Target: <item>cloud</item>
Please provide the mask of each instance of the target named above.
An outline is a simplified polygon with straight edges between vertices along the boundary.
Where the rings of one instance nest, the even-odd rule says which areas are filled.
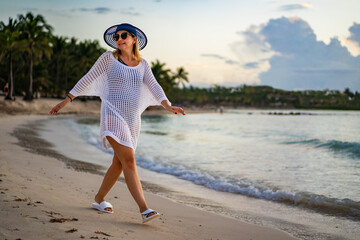
[[[340,39],[340,40],[343,46],[346,46],[350,53],[355,57],[360,55],[360,44],[358,42],[344,38]]]
[[[280,6],[279,9],[281,11],[288,11],[299,10],[308,9],[313,7],[312,4],[304,2],[297,4],[288,4]]]
[[[225,86],[238,86],[241,84],[259,84],[260,80],[255,76],[254,72],[244,69],[241,64],[236,61],[228,59],[227,58],[217,54],[202,54],[203,57],[207,57],[207,59],[199,61],[188,63],[184,66],[189,72],[191,76],[192,81],[191,85],[197,85],[199,86],[205,84],[209,86],[213,84],[219,84]],[[226,65],[226,60],[228,62]]]
[[[347,38],[341,38],[340,40],[343,46],[346,46],[351,54],[356,57],[360,55],[360,24],[354,22],[352,26],[349,28],[350,36]]]
[[[96,8],[83,8],[73,9],[72,11],[90,12],[94,12],[98,14],[105,14],[114,11],[113,9],[105,7],[98,7]],[[141,15],[139,12],[135,11],[135,8],[132,7],[121,9],[120,10],[115,10],[121,14],[126,15],[137,16]]]
[[[27,8],[22,8],[22,10],[27,11],[38,11],[39,9],[38,8],[26,7]]]
[[[229,45],[231,52],[235,56],[226,56],[218,54],[204,54],[200,56],[209,58],[208,62],[203,62],[206,66],[192,68],[203,71],[194,77],[199,83],[206,81],[213,84],[227,84],[238,85],[242,83],[268,85],[277,88],[290,90],[301,89],[308,89],[319,90],[330,89],[343,90],[348,87],[353,91],[360,91],[360,50],[359,46],[360,24],[355,23],[349,29],[349,37],[345,40],[358,48],[359,56],[352,54],[348,47],[343,45],[344,41],[336,37],[331,38],[328,44],[322,41],[318,41],[315,33],[309,24],[299,17],[280,17],[282,18],[271,19],[267,22],[257,25],[250,25],[247,29],[237,32],[239,39]]]
[[[268,59],[276,53],[272,50],[270,45],[265,40],[264,36],[259,32],[264,28],[264,24],[258,26],[252,25],[244,31],[238,32],[237,33],[242,40],[234,43],[230,44],[231,51],[235,53],[238,57],[239,61],[245,64],[249,62],[257,62],[266,59]]]
[[[136,16],[142,15],[138,12],[137,13],[133,7],[130,7],[126,9],[121,9],[120,12],[121,13],[125,15],[129,15]]]
[[[224,64],[225,63],[229,65],[236,65],[240,63],[234,60],[229,59],[225,57],[221,56],[217,54],[201,54],[202,57],[207,57],[214,58],[222,60],[224,60]]]
[[[111,11],[111,9],[106,7],[98,7],[96,8],[84,8],[74,9],[74,11],[90,12],[94,12],[100,14],[107,13]]]
[[[360,56],[355,56],[351,55],[348,49],[341,44],[342,42],[336,37],[332,38],[329,44],[317,40],[316,34],[307,22],[297,17],[290,18],[282,17],[283,18],[272,19],[264,24],[251,26],[244,31],[238,33],[242,40],[232,44],[231,48],[243,64],[244,69],[253,72],[254,78],[258,77],[263,85],[269,85],[278,88],[291,90],[298,89],[313,89],[318,90],[327,89],[334,89],[343,90],[348,87],[352,90],[360,91]],[[348,40],[358,43],[359,24],[354,24],[350,29],[351,35]]]
[[[259,67],[259,63],[257,62],[251,62],[244,64],[245,69],[246,68],[250,68],[255,69]]]
[[[264,71],[268,70],[270,66],[267,60],[274,54],[272,51],[269,44],[265,42],[263,37],[257,33],[263,28],[254,25],[245,31],[236,33],[245,40],[240,41],[230,44],[230,56],[213,53],[204,53],[200,55],[203,59],[198,62],[193,62],[185,66],[191,74],[192,84],[201,84],[205,83],[210,84],[219,84],[223,86],[238,86],[241,84],[260,84],[259,74]]]
[[[349,29],[351,35],[350,35],[349,39],[352,40],[356,41],[356,42],[360,43],[360,24],[354,22],[354,23]]]
[[[347,39],[355,41],[359,44],[360,44],[360,24],[358,24],[354,22],[352,26],[349,28],[349,32],[351,33],[350,37]]]
[[[202,57],[210,57],[220,59],[225,59],[225,58],[217,54],[201,54]]]
[[[360,57],[353,57],[349,52],[347,48],[341,45],[340,41],[336,37],[332,38],[328,45],[321,41],[316,41],[316,36],[309,24],[301,19],[291,19],[284,17],[270,20],[263,28],[260,33],[264,38],[266,42],[270,44],[272,50],[280,54],[271,57],[269,61],[271,68],[267,71],[260,74],[261,83],[285,89],[335,89],[342,90],[347,87],[354,90],[360,90]]]
[[[238,62],[230,59],[227,59],[226,58],[225,63],[231,65],[235,65],[240,64]]]
[[[242,83],[251,84],[260,84],[259,74],[266,71],[270,69],[269,59],[277,53],[272,50],[270,45],[265,40],[264,36],[259,33],[264,28],[264,24],[259,25],[252,25],[245,30],[237,32],[237,33],[241,40],[229,44],[231,52],[235,55],[237,64],[233,66],[233,71],[238,73],[234,76],[229,76],[227,82],[229,82],[233,85]]]

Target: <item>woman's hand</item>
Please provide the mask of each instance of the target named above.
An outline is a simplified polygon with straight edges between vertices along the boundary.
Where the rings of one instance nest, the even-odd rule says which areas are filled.
[[[186,115],[184,110],[180,107],[175,106],[171,106],[168,108],[165,109],[175,114],[179,113],[178,112],[184,115]]]
[[[184,115],[186,115],[184,110],[180,107],[175,106],[171,106],[169,102],[167,100],[163,100],[161,103],[166,110],[175,114],[179,113],[178,112]]]
[[[55,114],[59,112],[62,108],[66,106],[66,105],[70,100],[67,96],[66,99],[65,99],[55,106],[50,110],[50,114]]]

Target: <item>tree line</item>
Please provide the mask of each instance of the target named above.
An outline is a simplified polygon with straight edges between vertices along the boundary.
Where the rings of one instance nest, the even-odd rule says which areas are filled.
[[[57,36],[53,34],[53,27],[49,25],[42,15],[36,15],[29,12],[24,15],[18,15],[17,19],[9,18],[8,23],[0,22],[0,82],[3,87],[7,82],[8,92],[7,99],[13,100],[15,95],[20,96],[24,96],[24,100],[31,100],[40,96],[45,97],[63,97],[76,83],[81,77],[87,73],[100,55],[107,50],[103,49],[97,40],[92,41],[90,40],[79,41],[75,38],[69,38],[61,36]],[[184,84],[184,82],[188,82],[187,73],[182,66],[177,68],[175,72],[165,68],[165,64],[157,60],[151,64],[155,76],[166,92],[171,92],[172,89]]]
[[[105,51],[96,40],[89,40],[79,41],[75,38],[70,38],[54,35],[52,26],[48,24],[44,17],[29,12],[24,15],[20,15],[15,19],[9,18],[8,23],[0,22],[0,82],[2,87],[7,83],[9,93],[6,98],[14,100],[14,96],[23,96],[25,100],[31,100],[40,97],[64,97],[69,90],[75,85],[80,78],[86,74],[101,54]],[[173,103],[185,106],[216,107],[222,106],[235,107],[308,108],[355,109],[360,109],[360,96],[358,92],[352,93],[349,88],[343,91],[331,90],[316,91],[312,90],[300,91],[289,91],[273,88],[269,86],[251,86],[243,85],[236,87],[226,87],[215,85],[208,88],[197,88],[188,84],[188,74],[182,66],[173,71],[165,66],[167,65],[157,60],[150,64],[155,77]]]
[[[185,106],[195,106],[215,108],[222,106],[232,108],[244,107],[255,108],[287,108],[326,109],[360,110],[360,93],[356,91],[353,94],[348,87],[344,91],[324,89],[326,90],[308,90],[290,91],[274,88],[270,86],[253,86],[243,85],[236,87],[225,87],[216,85],[209,88],[199,88],[191,86],[187,88],[178,89],[174,89],[172,93],[176,102]]]

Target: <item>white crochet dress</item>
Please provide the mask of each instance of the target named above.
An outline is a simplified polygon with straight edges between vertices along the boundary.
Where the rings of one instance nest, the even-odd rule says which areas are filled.
[[[149,105],[161,105],[162,100],[168,100],[163,90],[156,80],[147,61],[143,59],[141,63],[134,67],[127,66],[116,60],[111,51],[107,51],[100,56],[89,72],[80,79],[72,89],[70,93],[75,96],[97,96],[101,98],[100,138],[101,138],[102,146],[106,149],[112,147],[105,136],[110,136],[119,143],[135,150],[136,148],[141,125],[141,114]]]

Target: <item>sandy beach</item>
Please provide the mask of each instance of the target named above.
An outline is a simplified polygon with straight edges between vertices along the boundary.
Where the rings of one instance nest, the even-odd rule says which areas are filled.
[[[124,183],[119,180],[105,199],[114,205],[114,214],[101,213],[90,207],[94,196],[102,180],[102,175],[77,170],[68,167],[64,161],[60,161],[52,154],[37,154],[29,150],[20,143],[14,131],[24,124],[30,121],[48,118],[47,113],[51,106],[57,103],[57,100],[45,100],[29,103],[18,101],[5,104],[2,99],[0,124],[1,128],[0,171],[0,184],[1,218],[0,233],[1,239],[141,239],[275,239],[296,239],[283,232],[278,230],[246,223],[225,216],[219,215],[181,204],[145,191],[145,197],[150,207],[161,212],[160,218],[147,224],[141,224],[141,217],[136,205]],[[64,110],[64,114],[74,113],[91,114],[96,114],[101,103],[92,101],[84,102],[79,101]]]
[[[60,102],[62,99],[43,98],[34,100],[33,102],[24,101],[18,98],[16,101],[4,101],[3,98],[0,101],[0,116],[15,115],[21,114],[25,115],[34,114],[44,115],[48,115],[51,108]],[[66,107],[59,112],[60,115],[69,114],[100,114],[101,100],[91,100],[83,101],[76,99],[75,101],[70,103],[66,105]],[[186,108],[186,112],[193,113],[203,113],[214,112],[218,110],[212,107],[204,108],[200,108],[193,107],[189,108]],[[167,114],[167,111],[163,107],[159,106],[153,106],[148,109],[142,114]]]

